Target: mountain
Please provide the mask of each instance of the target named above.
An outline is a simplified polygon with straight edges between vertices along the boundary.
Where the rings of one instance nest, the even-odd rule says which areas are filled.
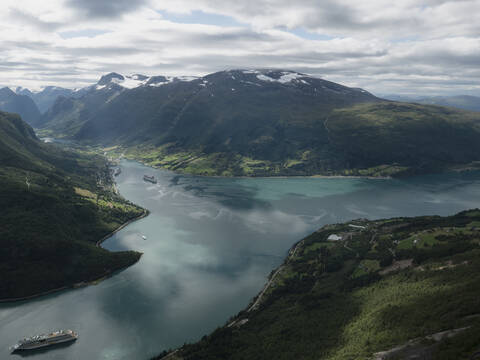
[[[16,87],[14,92],[19,95],[25,95],[31,98],[32,97],[34,93],[27,88],[20,87]]]
[[[466,110],[473,111],[480,111],[480,97],[466,95],[450,96],[433,96],[429,97],[421,96],[406,96],[387,95],[385,98],[396,101],[405,101],[418,103],[423,104],[437,105],[444,106],[453,107]]]
[[[59,96],[68,97],[74,96],[75,91],[73,90],[63,88],[54,86],[48,86],[37,92],[31,93],[30,97],[36,104],[42,114],[48,110],[55,102]]]
[[[328,156],[328,134],[323,124],[328,113],[335,108],[366,102],[381,101],[364,90],[350,88],[327,81],[291,71],[265,70],[232,70],[211,74],[201,78],[171,77],[158,76],[140,79],[126,78],[118,74],[110,74],[104,77],[88,93],[79,99],[59,100],[42,119],[44,132],[73,137],[79,141],[108,146],[116,145],[127,150],[127,154],[138,155],[151,164],[187,172],[228,175],[293,174],[315,173],[336,166],[338,160]]]
[[[474,111],[480,111],[480,97],[464,95],[457,96],[441,97],[440,96],[434,97],[423,98],[419,99],[419,103],[445,106],[456,107],[462,109]]]
[[[179,80],[175,78],[157,77],[150,78],[139,74],[129,76],[124,76],[117,73],[110,73],[103,76],[96,84],[77,90],[69,96],[59,96],[54,103],[43,115],[39,121],[38,127],[45,129],[48,132],[52,131],[55,136],[74,136],[82,125],[104,106],[108,106],[109,103],[122,92],[144,85],[155,86],[160,82],[169,81],[173,82]]]
[[[13,113],[17,113],[30,124],[34,125],[40,117],[40,113],[37,107],[33,101],[26,95],[21,95],[17,94],[7,87],[5,87],[0,89],[0,110]]]
[[[156,358],[173,360],[294,359],[342,360],[347,359],[371,360],[418,359],[430,360],[457,359],[477,359],[480,349],[480,247],[480,209],[462,212],[450,217],[429,216],[412,218],[399,218],[370,221],[364,219],[343,224],[327,225],[294,245],[282,265],[272,273],[266,286],[248,307],[212,333],[196,343],[185,345],[170,354],[166,352]]]
[[[140,160],[150,165],[193,174],[230,176],[299,175],[367,175],[376,176],[395,175],[438,170],[448,167],[480,160],[478,149],[480,137],[478,126],[480,115],[441,107],[390,102],[376,97],[362,89],[351,88],[296,72],[280,70],[230,70],[212,74],[199,78],[172,78],[161,76],[149,77],[137,75],[127,77],[115,73],[107,74],[82,97],[77,99],[60,99],[42,118],[42,133],[73,138],[80,142],[109,148],[113,152]]]
[[[336,109],[330,114],[327,124],[331,141],[350,168],[369,168],[384,164],[396,164],[411,172],[428,172],[451,166],[478,161],[480,148],[480,114],[445,107],[393,102],[384,102],[375,104],[363,104],[344,109]]]
[[[137,261],[141,254],[134,252],[120,252],[112,253],[95,245],[97,241],[124,223],[142,215],[145,211],[114,194],[109,168],[103,158],[60,149],[56,146],[40,142],[31,127],[15,114],[0,112],[0,204],[0,247],[0,300],[26,297],[100,278]]]

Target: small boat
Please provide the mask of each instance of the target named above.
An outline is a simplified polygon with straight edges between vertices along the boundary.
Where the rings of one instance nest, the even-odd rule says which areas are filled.
[[[157,182],[157,181],[154,176],[144,175],[143,180],[144,178],[144,181],[150,182],[156,184]]]
[[[31,350],[44,347],[50,346],[56,344],[68,342],[77,340],[78,334],[71,330],[58,330],[60,331],[55,331],[49,334],[44,334],[38,335],[21,340],[16,344],[10,348],[11,352],[15,352],[25,350]]]
[[[117,168],[116,169],[114,173],[114,176],[117,176],[121,174],[121,168],[119,167]]]
[[[142,235],[142,239],[145,240],[147,240],[147,237],[144,235]]]

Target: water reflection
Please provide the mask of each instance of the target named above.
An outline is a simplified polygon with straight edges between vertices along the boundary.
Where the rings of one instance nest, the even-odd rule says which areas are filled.
[[[480,173],[438,175],[401,180],[335,179],[225,179],[176,175],[167,171],[148,169],[134,162],[123,162],[123,172],[117,178],[121,193],[127,198],[149,209],[151,215],[130,225],[105,242],[104,246],[112,250],[135,249],[144,253],[139,263],[94,286],[62,292],[27,302],[0,305],[0,358],[7,357],[7,347],[23,337],[59,328],[73,328],[80,334],[79,340],[71,346],[31,355],[34,359],[114,359],[147,358],[165,349],[195,340],[222,324],[231,316],[243,308],[261,287],[270,271],[280,263],[291,245],[305,235],[324,224],[344,221],[360,217],[378,218],[409,215],[432,214],[447,215],[466,208],[477,207],[480,199]],[[157,185],[142,181],[144,173],[153,174],[159,179]]]

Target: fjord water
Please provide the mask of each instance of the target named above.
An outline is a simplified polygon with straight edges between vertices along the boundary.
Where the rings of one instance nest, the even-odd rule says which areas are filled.
[[[245,307],[262,286],[271,270],[280,264],[291,245],[322,225],[363,217],[370,219],[431,214],[448,215],[464,209],[478,207],[480,203],[480,172],[432,175],[400,180],[374,179],[269,178],[245,179],[208,178],[178,175],[167,171],[151,169],[135,162],[122,161],[122,172],[117,178],[119,188],[124,197],[150,210],[149,216],[131,224],[107,240],[103,246],[113,251],[131,249],[145,253],[137,264],[96,285],[65,291],[23,302],[0,304],[0,359],[8,358],[8,347],[22,337],[59,329],[73,329],[79,333],[78,342],[58,348],[20,355],[38,359],[147,359],[163,350],[196,340],[226,322],[229,317]],[[146,183],[142,180],[144,174],[156,175],[159,184]]]

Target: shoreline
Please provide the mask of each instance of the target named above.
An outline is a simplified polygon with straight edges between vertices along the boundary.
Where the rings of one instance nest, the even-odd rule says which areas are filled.
[[[238,322],[244,319],[249,319],[244,316],[252,311],[256,311],[261,303],[263,296],[266,292],[271,286],[276,277],[283,269],[295,255],[298,247],[302,245],[305,239],[304,238],[297,241],[290,247],[285,256],[281,264],[277,267],[273,269],[267,278],[265,283],[256,295],[252,298],[248,304],[235,315],[229,319],[224,324],[219,326],[218,328],[230,328],[237,325],[237,321]],[[160,358],[153,357],[158,360],[165,360],[173,356],[178,352],[182,350],[183,345],[172,350],[164,356]],[[205,334],[206,336],[210,334]]]
[[[101,244],[116,233],[124,228],[130,224],[147,216],[150,214],[149,210],[145,209],[144,209],[143,213],[140,215],[127,221],[114,230],[103,237],[94,244],[98,247],[101,247]]]
[[[68,285],[63,286],[59,288],[52,289],[39,293],[23,297],[15,298],[0,299],[0,303],[12,303],[22,301],[31,300],[40,297],[48,295],[65,290],[71,289],[75,289],[92,285],[99,282],[104,280],[125,269],[133,265],[139,261],[141,257],[141,255],[136,261],[129,265],[113,270],[108,270],[104,273],[92,280],[84,281],[79,282]],[[140,216],[133,218],[122,224],[118,228],[106,235],[95,243],[95,246],[100,247],[103,242],[125,227],[133,222],[141,219],[149,215],[149,211],[145,208],[144,211]]]
[[[123,157],[119,157],[115,160],[125,160],[137,162],[147,167],[154,169],[162,170],[171,172],[176,175],[190,176],[195,177],[215,178],[228,179],[289,179],[293,178],[298,179],[344,179],[359,179],[382,180],[390,180],[395,178],[391,176],[379,176],[357,175],[323,175],[319,174],[313,175],[281,175],[259,176],[249,176],[245,175],[241,176],[207,175],[187,173],[177,171],[158,166],[152,165],[145,162],[139,159],[133,158]]]

